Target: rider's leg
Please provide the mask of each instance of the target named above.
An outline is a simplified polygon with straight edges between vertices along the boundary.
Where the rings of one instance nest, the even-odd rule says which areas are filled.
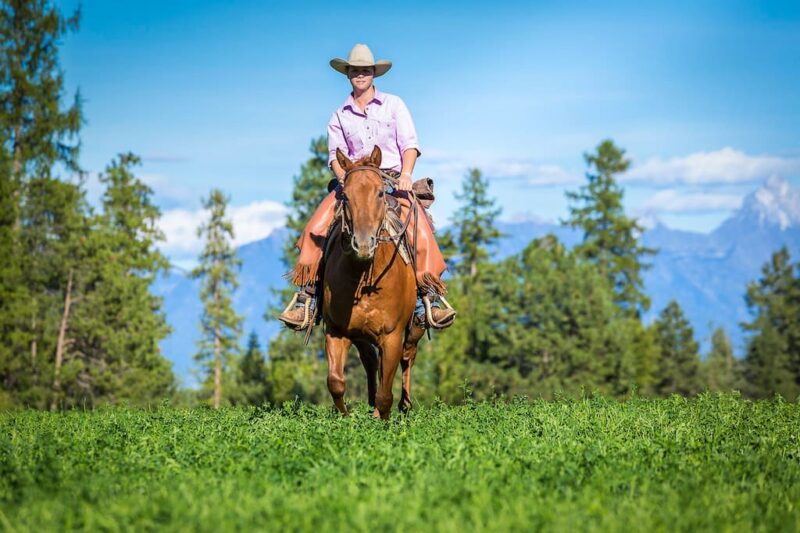
[[[319,267],[324,254],[323,246],[335,214],[336,195],[332,191],[323,200],[306,225],[296,245],[300,252],[297,264],[287,275],[291,282],[300,288],[293,299],[294,305],[290,304],[279,317],[286,325],[294,329],[301,329],[307,325],[310,318],[310,312],[313,308],[314,288],[318,279]]]
[[[416,217],[412,216],[408,232],[409,242],[415,246],[416,254],[417,283],[419,291],[419,303],[426,312],[424,313],[425,323],[434,328],[445,328],[452,324],[456,315],[456,311],[446,304],[443,308],[440,304],[440,296],[446,292],[446,286],[440,278],[446,268],[446,264],[436,241],[434,231],[427,214],[418,203]],[[401,202],[405,217],[410,207],[408,201],[404,198]],[[427,307],[430,307],[430,317],[428,317]],[[426,307],[424,300],[428,301]]]

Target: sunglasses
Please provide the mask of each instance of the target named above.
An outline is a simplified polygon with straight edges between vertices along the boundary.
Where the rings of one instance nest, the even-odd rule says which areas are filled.
[[[362,76],[373,76],[374,72],[373,67],[352,67],[348,69],[348,76],[352,78]]]

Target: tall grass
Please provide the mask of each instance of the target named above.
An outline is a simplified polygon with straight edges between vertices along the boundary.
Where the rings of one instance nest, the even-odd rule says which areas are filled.
[[[562,530],[736,530],[795,531],[800,527],[800,406],[779,400],[751,402],[729,395],[703,395],[697,399],[633,400],[622,403],[599,399],[470,404],[456,407],[434,405],[384,423],[372,419],[365,405],[356,405],[352,417],[342,419],[328,408],[293,403],[274,409],[183,410],[165,407],[148,411],[121,409],[49,414],[31,411],[0,414],[0,529],[19,531],[78,529],[107,530],[219,530],[249,529],[337,531],[395,530],[438,531],[555,529]]]

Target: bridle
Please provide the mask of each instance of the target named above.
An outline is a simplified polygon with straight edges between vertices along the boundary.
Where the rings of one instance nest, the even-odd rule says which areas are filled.
[[[384,216],[370,244],[369,254],[372,255],[381,242],[393,242],[396,247],[400,247],[400,242],[406,235],[406,231],[413,216],[416,224],[417,212],[416,207],[417,199],[413,191],[408,191],[411,198],[411,206],[408,214],[400,229],[394,235],[386,227],[386,216]],[[350,236],[350,242],[351,250],[355,249],[355,236],[352,230],[352,214],[348,199],[341,186],[337,192],[337,199],[341,202],[340,217],[342,233]],[[363,165],[350,168],[345,173],[342,179],[342,184],[346,181],[349,175],[358,171],[368,171],[377,174],[381,179],[383,183],[395,188],[397,182],[397,178],[376,167]],[[388,204],[384,194],[383,199],[388,210]],[[411,257],[414,258],[413,247]],[[341,242],[344,247],[343,240]]]

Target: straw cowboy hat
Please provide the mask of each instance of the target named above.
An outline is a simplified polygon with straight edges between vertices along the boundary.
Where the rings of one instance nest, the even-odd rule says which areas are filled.
[[[349,66],[358,67],[375,67],[375,72],[374,76],[378,77],[384,74],[390,69],[392,65],[391,61],[380,59],[376,64],[373,54],[367,45],[363,44],[356,44],[351,50],[347,60],[339,58],[334,58],[329,62],[332,68],[341,73],[347,75],[347,70]]]

